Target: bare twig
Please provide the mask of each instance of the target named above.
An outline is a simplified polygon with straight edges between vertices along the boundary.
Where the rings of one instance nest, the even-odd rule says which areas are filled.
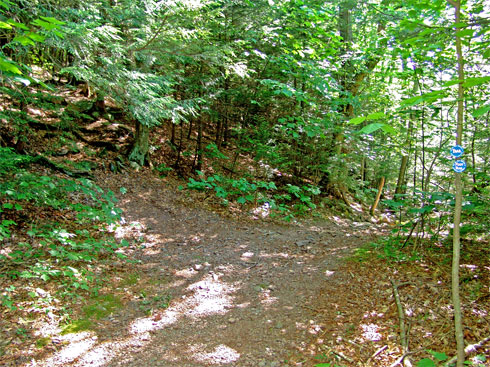
[[[354,361],[346,356],[339,352],[337,352],[332,349],[330,351],[334,354],[342,359],[343,359],[348,362],[350,363],[354,363]]]
[[[366,364],[369,364],[369,362],[381,353],[389,347],[386,345],[384,345],[384,346],[380,348],[373,354],[372,354],[366,362]]]
[[[409,356],[407,355],[413,354],[413,352],[406,352],[401,356],[393,363],[388,367],[394,367],[400,364],[404,361],[408,361],[409,360],[405,358]]]
[[[405,315],[398,291],[399,286],[394,281],[390,279],[392,285],[394,298],[395,298],[395,302],[398,310],[400,331],[400,335],[402,350],[404,354],[395,365],[403,361],[405,366],[412,366],[411,362],[407,357],[409,352],[408,343],[408,334],[405,321]]]
[[[162,20],[162,21],[159,27],[150,39],[143,45],[133,50],[130,51],[135,52],[141,51],[147,48],[160,34],[163,29],[164,25],[165,26],[167,18],[168,18],[169,14],[167,13]]]

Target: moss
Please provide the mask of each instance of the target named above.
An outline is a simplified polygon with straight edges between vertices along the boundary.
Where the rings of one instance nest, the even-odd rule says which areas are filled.
[[[95,297],[93,301],[89,305],[85,306],[83,310],[87,318],[93,318],[100,319],[108,316],[118,309],[122,308],[122,301],[118,297],[111,294],[102,295]]]
[[[71,333],[76,333],[82,331],[90,330],[94,327],[94,323],[90,320],[88,319],[78,319],[80,320],[76,320],[62,328],[61,335],[63,335]]]
[[[136,285],[139,281],[140,279],[140,275],[137,273],[129,273],[120,281],[119,286],[120,287],[128,287]]]
[[[51,340],[51,338],[49,337],[44,337],[39,339],[38,339],[35,344],[37,348],[42,348],[49,344]]]

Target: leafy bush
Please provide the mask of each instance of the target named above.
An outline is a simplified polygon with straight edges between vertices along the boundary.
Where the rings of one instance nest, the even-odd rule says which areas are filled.
[[[0,173],[2,177],[0,184],[0,198],[3,204],[0,208],[0,239],[3,244],[0,259],[7,269],[1,276],[16,281],[26,279],[44,282],[55,280],[63,285],[61,292],[66,295],[80,289],[87,291],[96,291],[96,279],[91,266],[98,260],[111,256],[123,256],[116,251],[128,242],[116,242],[102,231],[107,225],[115,223],[120,219],[121,210],[115,206],[116,200],[112,192],[105,192],[88,179],[74,180],[40,175],[26,171],[22,166],[31,161],[29,157],[20,155],[7,148],[0,148]],[[2,305],[9,308],[16,308],[13,298],[18,291],[14,288],[4,289],[1,299]]]
[[[190,178],[186,188],[199,191],[209,191],[214,193],[215,197],[219,198],[224,205],[234,202],[240,205],[252,204],[256,207],[267,203],[272,215],[279,215],[288,220],[292,219],[295,215],[300,215],[304,214],[309,210],[317,207],[313,202],[313,198],[321,193],[318,187],[311,185],[296,186],[296,185],[287,184],[284,191],[279,189],[274,182],[258,181],[250,182],[245,178],[233,179],[216,174],[206,177],[203,172],[198,172],[199,179]]]

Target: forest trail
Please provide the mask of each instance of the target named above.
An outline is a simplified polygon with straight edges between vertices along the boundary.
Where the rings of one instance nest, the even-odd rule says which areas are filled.
[[[259,220],[230,219],[194,205],[186,205],[185,200],[193,201],[153,175],[130,174],[100,176],[97,184],[118,192],[120,186],[128,191],[120,197],[120,207],[124,209],[125,227],[141,238],[138,247],[130,247],[131,257],[140,261],[135,265],[125,264],[128,275],[138,273],[137,283],[127,285],[124,307],[111,315],[98,321],[95,333],[68,334],[60,339],[79,334],[78,340],[72,340],[43,362],[38,361],[35,366],[173,366],[177,367],[204,366],[310,366],[325,333],[330,332],[324,314],[317,311],[330,308],[335,313],[340,305],[328,297],[329,293],[341,293],[345,276],[335,273],[340,261],[367,240],[371,229],[365,226],[353,231],[351,226],[319,221],[311,221],[299,224],[275,223]],[[162,300],[165,295],[170,300],[167,308],[154,308],[144,316],[141,311],[145,299]]]

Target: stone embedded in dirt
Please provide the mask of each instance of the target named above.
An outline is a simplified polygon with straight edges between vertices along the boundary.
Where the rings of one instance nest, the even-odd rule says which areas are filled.
[[[307,239],[308,240],[304,240],[296,241],[295,243],[298,247],[305,248],[312,242],[311,240]]]

